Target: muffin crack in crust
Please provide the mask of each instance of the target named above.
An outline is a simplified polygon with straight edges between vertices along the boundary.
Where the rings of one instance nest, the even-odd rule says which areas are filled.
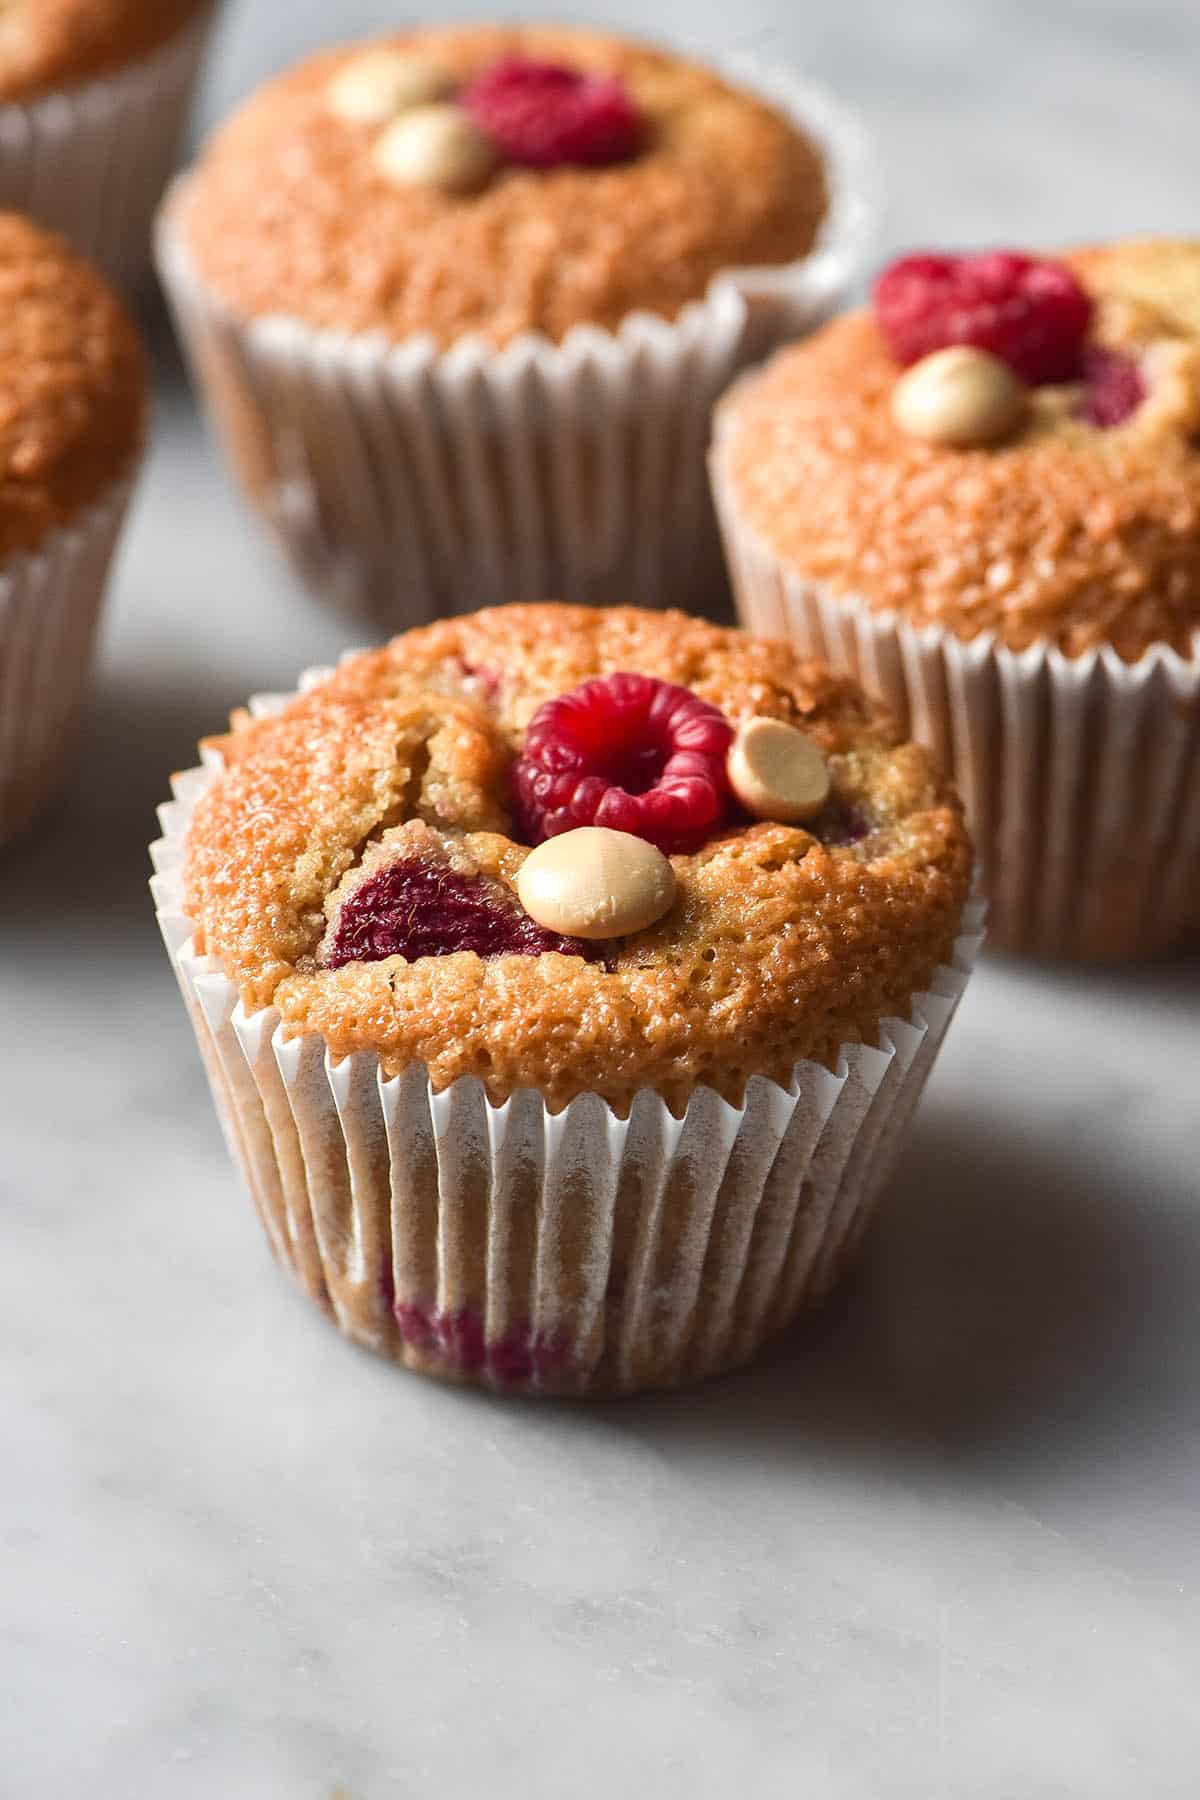
[[[536,26],[425,29],[317,56],[264,88],[217,136],[179,202],[182,235],[202,277],[241,317],[287,314],[313,328],[348,333],[386,332],[393,341],[428,332],[443,347],[476,332],[496,346],[532,331],[558,342],[577,324],[613,329],[637,309],[672,319],[728,268],[795,262],[811,250],[829,203],[820,152],[782,113],[703,68],[668,53],[591,31]],[[413,135],[448,126],[450,107],[428,107],[391,128],[405,137],[398,170],[376,118],[345,116],[329,103],[350,71],[399,52],[444,69],[457,92],[510,58],[533,58],[621,83],[643,124],[637,155],[605,166],[499,167],[481,179],[442,185],[413,161]]]
[[[202,952],[218,959],[249,1011],[276,1006],[289,1033],[321,1033],[336,1059],[356,1050],[377,1051],[387,1076],[423,1062],[438,1090],[463,1075],[479,1075],[494,1101],[531,1086],[557,1108],[582,1091],[596,1091],[622,1112],[640,1087],[653,1086],[676,1109],[703,1083],[737,1104],[752,1073],[786,1083],[801,1058],[832,1059],[840,1043],[876,1037],[882,1017],[905,1013],[938,964],[949,960],[969,885],[971,854],[957,799],[857,688],[775,644],[671,614],[548,606],[506,607],[414,631],[352,661],[269,720],[236,716],[231,734],[214,741],[227,766],[196,808],[186,859],[186,902]],[[421,858],[424,850],[469,879],[498,884],[507,907],[530,847],[512,838],[510,773],[530,718],[544,700],[620,670],[690,686],[736,725],[755,714],[802,724],[826,755],[833,789],[827,806],[805,827],[735,819],[696,852],[670,858],[677,886],[671,910],[647,929],[595,948],[481,955],[472,950],[329,965],[322,953],[347,890],[391,855]]]

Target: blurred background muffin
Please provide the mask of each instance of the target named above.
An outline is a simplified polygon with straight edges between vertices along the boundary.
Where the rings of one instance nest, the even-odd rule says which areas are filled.
[[[743,618],[756,630],[788,632],[800,646],[858,674],[936,754],[962,790],[987,868],[991,942],[1009,948],[1083,957],[1124,957],[1170,948],[1200,924],[1200,244],[1175,240],[1129,241],[1051,261],[1007,253],[907,257],[881,276],[873,310],[842,319],[741,385],[720,408],[712,467]]]
[[[708,408],[746,361],[822,317],[843,291],[870,225],[861,140],[833,103],[781,74],[761,77],[761,92],[678,56],[622,38],[560,27],[459,27],[409,33],[317,56],[263,88],[214,139],[165,212],[159,260],[194,367],[243,485],[317,590],[389,627],[516,596],[607,600],[720,592],[723,582],[703,474]]]
[[[131,289],[149,269],[152,214],[173,167],[217,0],[6,0],[0,11],[0,205],[27,211],[64,234],[119,284]]]
[[[95,626],[144,433],[147,396],[146,372],[136,332],[118,301],[90,266],[57,237],[15,213],[0,213],[0,816],[0,844],[14,836],[53,795],[73,750],[89,673]]]

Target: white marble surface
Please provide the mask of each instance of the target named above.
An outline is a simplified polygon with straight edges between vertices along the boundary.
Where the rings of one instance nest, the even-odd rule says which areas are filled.
[[[1200,1788],[1200,1634],[1197,1607],[1200,1424],[1199,961],[1103,974],[989,963],[967,997],[864,1271],[834,1309],[755,1370],[695,1394],[588,1410],[500,1405],[420,1383],[347,1348],[276,1276],[226,1159],[145,895],[144,846],[168,772],[249,688],[274,687],[339,648],[343,633],[293,593],[214,467],[167,354],[157,446],[119,578],[78,789],[0,872],[0,1793],[15,1800],[328,1800],[342,1796],[739,1796],[765,1800],[1186,1800]],[[1135,228],[1193,228],[1195,10],[1172,4],[832,4],[799,8],[742,6],[737,40],[793,52],[858,100],[888,142],[893,241],[1014,235],[1041,242]],[[246,0],[229,18],[208,104],[218,109],[290,47],[388,15],[382,1]],[[660,23],[727,45],[726,8],[677,2]]]

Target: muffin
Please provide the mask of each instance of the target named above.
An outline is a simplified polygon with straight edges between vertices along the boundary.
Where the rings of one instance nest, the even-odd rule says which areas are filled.
[[[709,406],[736,369],[828,312],[847,280],[870,222],[864,149],[833,103],[788,79],[758,77],[755,91],[661,50],[594,32],[556,27],[458,26],[414,31],[317,56],[269,84],[219,133],[163,211],[159,262],[193,366],[242,485],[316,591],[390,629],[516,597],[613,601],[637,593],[715,593],[724,582],[703,472]]]
[[[0,206],[23,210],[61,232],[118,284],[131,288],[149,269],[152,216],[172,169],[216,0],[7,0],[0,12]]]
[[[789,633],[801,649],[859,677],[935,755],[962,792],[987,872],[990,942],[1015,950],[1074,957],[1123,958],[1164,950],[1189,938],[1200,918],[1200,243],[1152,240],[1078,251],[1054,262],[1010,253],[905,258],[879,279],[873,311],[846,316],[737,387],[719,409],[712,472],[742,618],[753,630]]]
[[[73,747],[87,683],[95,627],[114,548],[142,447],[148,381],[137,334],[121,305],[96,273],[59,238],[19,215],[0,212],[0,759],[0,845],[25,826],[56,790]]]
[[[969,843],[955,795],[856,686],[774,644],[668,612],[518,604],[437,623],[304,679],[298,697],[254,703],[175,785],[154,855],[159,916],[228,1135],[276,1255],[348,1336],[417,1370],[506,1389],[584,1393],[678,1383],[739,1364],[828,1289],[856,1247],[963,986],[976,943]]]

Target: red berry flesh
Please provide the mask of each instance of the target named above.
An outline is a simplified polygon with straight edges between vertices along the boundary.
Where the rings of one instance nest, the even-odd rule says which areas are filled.
[[[565,165],[600,166],[628,161],[637,153],[642,137],[642,120],[623,83],[617,78],[591,74],[521,56],[509,56],[483,72],[460,94],[460,102],[511,164],[543,168]]]
[[[353,962],[374,962],[396,954],[412,961],[470,950],[484,958],[508,954],[532,956],[551,951],[572,955],[592,955],[592,946],[541,929],[502,883],[483,877],[468,877],[432,862],[407,857],[390,863],[363,881],[345,900],[325,953],[324,966],[333,970]]]
[[[518,830],[533,844],[582,826],[598,825],[644,838],[666,852],[694,850],[720,829],[730,805],[724,762],[734,732],[722,713],[686,688],[640,674],[619,673],[589,681],[571,693],[542,706],[532,720],[514,773]]]
[[[557,700],[550,700],[533,717],[515,772],[516,812],[521,833],[533,845],[587,823],[644,838],[666,851],[696,850],[722,825],[730,805],[724,758],[734,734],[725,715],[687,688],[646,675],[603,675]]]
[[[1134,358],[1124,353],[1100,347],[1092,347],[1085,353],[1083,371],[1085,390],[1081,410],[1082,416],[1093,426],[1104,429],[1120,426],[1133,416],[1146,398],[1147,385],[1140,367]]]
[[[403,1342],[444,1363],[447,1367],[471,1374],[483,1372],[498,1386],[520,1386],[554,1377],[568,1366],[572,1358],[572,1345],[562,1333],[536,1330],[530,1321],[516,1324],[501,1339],[487,1340],[481,1315],[469,1306],[445,1312],[428,1303],[395,1301],[393,1312]]]
[[[472,664],[460,657],[454,659],[462,683],[474,697],[489,705],[493,705],[498,698],[502,685],[502,678],[498,670],[488,666]]]
[[[1084,339],[1092,314],[1092,302],[1073,272],[1061,264],[1013,252],[997,251],[974,255],[916,254],[899,259],[881,274],[874,287],[874,307],[877,321],[893,357],[904,367],[948,345],[968,345],[992,353],[1030,385],[1070,382],[1080,377]]]

